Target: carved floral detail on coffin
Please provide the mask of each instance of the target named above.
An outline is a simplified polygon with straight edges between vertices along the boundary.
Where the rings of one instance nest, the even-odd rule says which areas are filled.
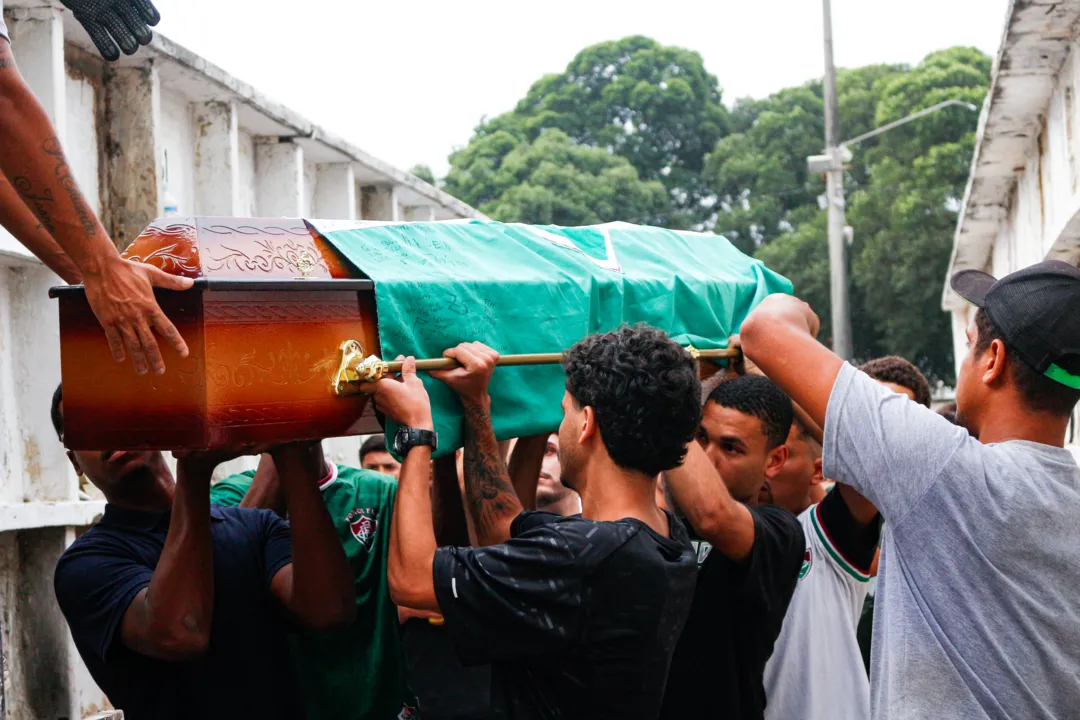
[[[208,369],[208,375],[212,383],[219,388],[231,385],[243,387],[267,383],[275,385],[297,385],[316,380],[321,382],[327,374],[324,367],[313,358],[311,353],[300,348],[295,348],[290,340],[284,346],[268,352],[264,349],[255,348],[228,362],[218,363]]]
[[[217,275],[236,274],[243,275],[254,273],[273,277],[290,278],[306,275],[313,278],[329,278],[333,275],[304,221],[227,222],[204,221],[199,223],[199,232],[203,247],[206,272]]]
[[[153,221],[124,252],[124,258],[151,264],[171,274],[195,278],[206,276],[236,279],[256,278],[289,280],[300,278],[349,278],[357,276],[351,266],[347,266],[332,246],[309,229],[303,220],[250,218],[167,218]]]
[[[195,226],[189,222],[177,222],[173,223],[152,223],[137,237],[122,255],[132,261],[147,263],[173,275],[196,278],[201,274],[197,232]]]
[[[314,260],[315,270],[308,270],[312,277],[330,277],[329,269],[315,245],[313,241],[303,242],[289,240],[282,242],[260,237],[244,247],[237,245],[223,243],[207,253],[207,271],[217,273],[226,270],[241,272],[255,272],[272,273],[276,271],[288,271],[298,276],[302,273],[300,262],[303,253]]]

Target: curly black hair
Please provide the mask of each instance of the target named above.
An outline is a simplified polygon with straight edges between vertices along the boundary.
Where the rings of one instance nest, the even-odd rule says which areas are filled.
[[[931,389],[928,381],[915,365],[903,358],[896,356],[887,356],[870,360],[857,368],[879,382],[893,383],[912,391],[916,402],[929,408],[931,404]]]
[[[767,449],[771,451],[786,441],[794,420],[794,412],[791,400],[773,381],[763,375],[745,375],[732,378],[720,383],[709,395],[708,401],[756,418],[760,421],[767,439]]]
[[[62,400],[62,385],[58,385],[53,395],[51,403],[51,420],[59,439],[63,442],[63,418],[60,407]]]
[[[700,384],[694,362],[685,349],[671,340],[663,331],[641,324],[587,337],[576,344],[565,354],[563,365],[567,376],[566,389],[578,407],[593,407],[600,435],[613,461],[620,467],[652,476],[680,465],[685,458],[688,443],[693,439],[701,421]]]
[[[1022,359],[1006,342],[984,309],[980,308],[975,315],[977,338],[971,354],[978,356],[986,352],[994,339],[1000,339],[1005,344],[1012,381],[1021,396],[1032,411],[1043,412],[1058,416],[1068,416],[1080,400],[1080,391],[1066,386],[1039,373]],[[1072,355],[1058,362],[1069,373],[1080,373],[1080,355]]]

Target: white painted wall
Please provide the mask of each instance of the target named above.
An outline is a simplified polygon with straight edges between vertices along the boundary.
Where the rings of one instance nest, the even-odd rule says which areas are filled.
[[[239,146],[238,151],[240,174],[240,202],[241,216],[248,217],[256,215],[255,179],[255,145],[253,136],[242,128],[238,135]]]
[[[1080,218],[1080,75],[1080,43],[1074,37],[1070,55],[1060,71],[1053,94],[1046,110],[1046,120],[1041,135],[1032,142],[1023,171],[1012,194],[1006,219],[999,229],[992,248],[989,271],[998,278],[1043,260],[1060,239],[1067,224]],[[953,336],[957,372],[966,352],[964,335],[968,313],[967,309],[953,312]],[[1079,409],[1068,437],[1080,457]]]
[[[90,80],[77,74],[68,73],[66,80],[67,138],[65,144],[65,151],[74,176],[95,213],[100,211],[99,160],[96,109],[97,90]]]
[[[302,213],[305,216],[311,216],[315,203],[315,199],[318,177],[317,164],[309,159],[305,158],[303,170],[304,182],[303,206]]]
[[[165,153],[168,158],[168,190],[177,202],[179,216],[189,215],[194,212],[195,191],[194,187],[195,171],[195,128],[191,105],[188,99],[163,84],[161,91],[161,110],[162,132],[159,162],[160,181],[165,182]]]

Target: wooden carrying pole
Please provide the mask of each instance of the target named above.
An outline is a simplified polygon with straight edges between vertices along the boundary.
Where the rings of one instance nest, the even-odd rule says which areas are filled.
[[[386,376],[400,373],[402,362],[387,362],[373,355],[365,356],[362,346],[355,340],[347,340],[340,346],[340,364],[331,381],[333,393],[337,395],[350,395],[361,391],[363,385],[375,382]],[[555,364],[562,363],[564,352],[509,355],[501,355],[497,361],[497,366],[517,366]],[[741,351],[737,348],[698,350],[692,346],[686,346],[687,351],[694,360],[704,359],[711,360],[740,358]],[[416,367],[418,371],[449,370],[461,366],[456,360],[448,358],[417,359]]]
[[[521,366],[551,364],[557,364],[562,362],[565,353],[538,353],[500,356],[496,362],[496,366]],[[416,367],[418,371],[448,370],[460,367],[460,363],[450,358],[416,359]],[[742,353],[737,349],[698,350],[691,347],[687,348],[694,359],[730,359],[737,358]],[[402,362],[386,362],[388,374],[398,374],[401,370]]]

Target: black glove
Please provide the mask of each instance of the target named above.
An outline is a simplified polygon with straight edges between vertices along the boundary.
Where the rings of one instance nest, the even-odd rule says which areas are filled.
[[[134,54],[140,45],[146,45],[151,42],[152,34],[149,27],[158,24],[161,16],[150,0],[60,0],[64,5],[73,11],[75,17],[84,27],[103,57],[110,62],[119,59],[121,50],[128,55]]]

